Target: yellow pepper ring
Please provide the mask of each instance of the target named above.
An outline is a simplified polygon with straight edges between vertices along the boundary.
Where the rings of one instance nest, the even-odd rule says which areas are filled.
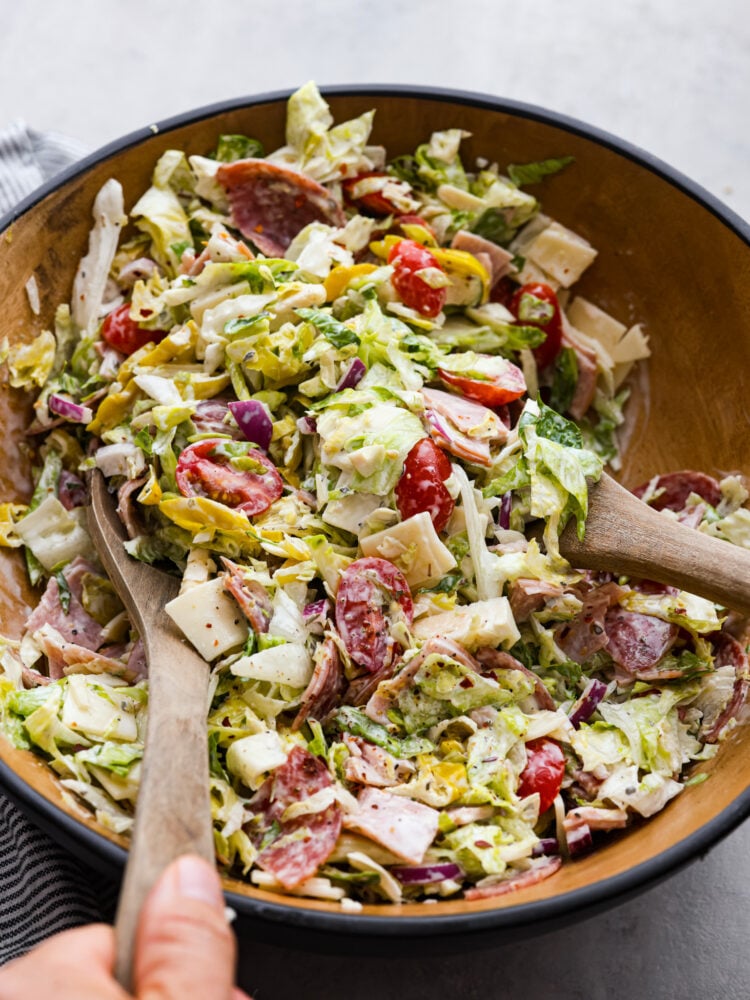
[[[433,254],[440,265],[449,277],[454,276],[464,278],[471,277],[480,279],[482,287],[481,303],[488,301],[491,281],[489,273],[479,260],[473,255],[465,251],[449,248],[431,246],[426,248]],[[375,241],[370,244],[371,251],[377,256],[387,260],[392,248],[403,240],[400,236],[388,235],[381,241]]]
[[[332,302],[341,295],[352,281],[376,270],[376,266],[369,263],[362,263],[357,265],[335,267],[329,274],[324,283],[327,302]]]

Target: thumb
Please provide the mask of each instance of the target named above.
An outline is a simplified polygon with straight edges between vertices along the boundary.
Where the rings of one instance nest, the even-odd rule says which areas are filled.
[[[214,869],[200,858],[188,855],[178,859],[167,868],[147,898],[138,927],[134,968],[135,992],[139,1000],[177,1000],[191,995],[202,1000],[231,1000],[233,986],[235,958],[235,942],[226,920],[219,876]]]

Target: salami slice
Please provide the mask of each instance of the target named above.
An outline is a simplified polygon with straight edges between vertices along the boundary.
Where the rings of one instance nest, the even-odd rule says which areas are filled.
[[[582,610],[575,619],[558,627],[555,634],[556,642],[567,656],[575,662],[583,663],[595,653],[607,646],[609,639],[604,627],[604,620],[608,609],[619,601],[625,591],[616,584],[609,582],[590,591],[584,598]]]
[[[677,638],[679,630],[677,626],[654,617],[624,610],[620,608],[612,608],[607,613],[604,624],[608,640],[607,649],[615,662],[629,676],[646,680],[654,680],[654,675],[652,671],[673,645]]]
[[[516,623],[521,623],[527,620],[530,614],[543,608],[548,599],[562,595],[563,589],[560,585],[530,578],[519,578],[509,583],[509,599],[513,615]]]
[[[233,596],[255,633],[267,633],[273,610],[271,601],[265,589],[258,582],[246,579],[243,568],[226,557],[222,557],[222,562],[225,568],[223,576],[223,588]]]
[[[320,721],[333,709],[338,702],[345,683],[343,669],[337,647],[329,636],[318,649],[315,656],[315,665],[312,677],[302,697],[301,705],[292,725],[293,730],[298,730],[309,717]]]
[[[561,857],[557,856],[545,860],[534,867],[509,879],[481,886],[474,887],[465,891],[463,896],[468,900],[475,900],[491,898],[532,886],[544,880],[554,874],[562,865]]]
[[[413,605],[409,586],[403,574],[389,561],[375,557],[365,557],[350,564],[342,575],[337,592],[335,612],[336,624],[347,651],[354,662],[373,675],[392,665],[403,648],[391,636],[391,627],[398,621],[413,622]]]
[[[736,717],[746,700],[750,689],[750,665],[747,653],[737,639],[723,631],[716,640],[715,668],[731,665],[735,671],[735,682],[730,700],[715,720],[703,734],[704,740],[708,743],[716,743],[730,720]]]
[[[296,745],[286,760],[264,784],[251,802],[251,807],[263,817],[266,831],[276,822],[279,826],[279,836],[261,851],[257,860],[258,865],[272,874],[287,889],[292,889],[313,875],[332,853],[342,828],[342,812],[336,801],[320,811],[306,814],[284,821],[283,816],[290,804],[307,800],[316,793],[333,785],[332,779],[324,762],[304,748]]]
[[[660,476],[656,483],[656,490],[664,491],[648,503],[656,510],[668,509],[679,513],[684,509],[690,494],[695,493],[714,507],[721,501],[721,492],[718,481],[704,473],[688,470],[683,470]],[[650,485],[650,481],[633,490],[634,495],[642,499]]]
[[[230,201],[234,223],[243,235],[252,241],[264,255],[272,257],[282,256],[296,235],[307,225],[313,222],[321,222],[336,226],[344,226],[346,221],[343,210],[327,190],[315,181],[292,169],[258,159],[245,159],[221,165],[217,172],[217,179],[226,191]]]

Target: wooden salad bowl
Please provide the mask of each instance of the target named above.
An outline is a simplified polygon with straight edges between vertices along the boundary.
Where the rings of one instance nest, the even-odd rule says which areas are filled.
[[[632,487],[659,473],[691,467],[719,477],[730,472],[750,474],[748,375],[750,371],[750,333],[743,327],[750,310],[750,228],[717,200],[665,165],[605,133],[531,106],[444,90],[366,86],[325,91],[337,122],[377,108],[373,140],[386,146],[390,156],[410,152],[434,130],[457,126],[473,133],[462,152],[468,164],[479,154],[507,165],[572,153],[576,164],[538,187],[545,211],[589,240],[600,254],[575,289],[627,325],[643,322],[653,355],[636,377],[628,413],[628,444],[619,480]],[[724,740],[716,757],[695,767],[710,779],[689,787],[656,816],[614,836],[590,856],[567,864],[550,880],[491,900],[367,906],[359,914],[343,913],[338,904],[272,894],[230,877],[224,880],[230,903],[240,914],[317,931],[385,937],[541,927],[613,903],[671,873],[725,836],[750,813],[750,727],[739,725]],[[271,94],[208,107],[144,129],[102,149],[30,197],[0,224],[0,300],[3,304],[3,335],[26,340],[51,325],[55,304],[69,300],[74,273],[87,244],[94,196],[109,177],[122,181],[128,208],[149,184],[154,162],[171,146],[204,154],[214,147],[219,132],[255,135],[271,150],[283,144],[286,94]],[[0,736],[0,783],[45,829],[90,863],[116,871],[124,866],[126,839],[104,832],[86,810],[64,794],[49,768],[32,753],[16,750]],[[28,499],[30,480],[23,431],[29,421],[30,399],[2,385],[0,409],[5,458],[0,469],[0,500]],[[34,598],[18,554],[1,550],[0,632],[17,636]],[[33,314],[24,286],[35,275],[41,298],[41,315]]]

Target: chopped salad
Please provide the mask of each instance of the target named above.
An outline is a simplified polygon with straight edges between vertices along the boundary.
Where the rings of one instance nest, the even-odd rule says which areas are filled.
[[[576,168],[567,157],[500,167],[490,157],[467,162],[460,126],[431,134],[413,153],[392,158],[370,142],[373,111],[338,125],[312,82],[289,98],[285,146],[267,155],[256,138],[223,134],[205,157],[169,149],[156,163],[151,184],[126,215],[121,185],[111,178],[97,195],[88,251],[79,266],[70,303],[58,305],[53,329],[3,351],[11,386],[37,391],[29,437],[35,460],[32,500],[0,504],[0,544],[20,549],[40,598],[19,636],[0,643],[0,724],[8,739],[45,757],[67,791],[110,832],[130,830],[138,792],[148,695],[144,648],[98,561],[85,527],[86,471],[100,469],[117,499],[129,557],[168,567],[183,583],[166,611],[212,668],[207,723],[216,854],[222,868],[266,890],[332,900],[354,911],[364,902],[494,897],[541,880],[639,818],[654,815],[692,782],[685,766],[711,756],[747,699],[747,624],[708,601],[647,581],[575,570],[559,554],[558,534],[571,518],[585,531],[588,484],[619,461],[618,438],[631,368],[649,355],[646,336],[570,290],[597,254],[586,239],[543,213],[536,193],[545,176]],[[685,471],[658,476],[637,491],[646,503],[699,530],[750,548],[750,514],[742,481]]]

